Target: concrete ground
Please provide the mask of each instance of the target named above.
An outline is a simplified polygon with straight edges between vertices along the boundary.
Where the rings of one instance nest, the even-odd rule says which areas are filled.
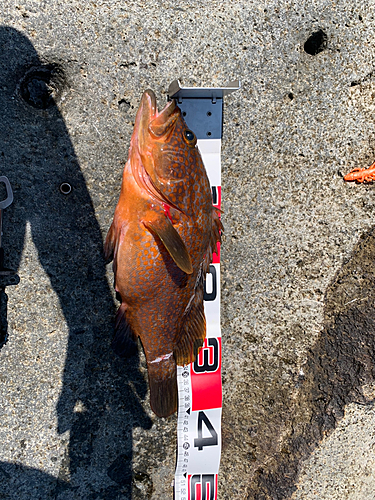
[[[130,1],[3,1],[0,13],[0,175],[7,175],[14,189],[14,203],[4,211],[5,265],[18,271],[19,285],[6,287],[9,341],[0,349],[0,499],[112,500],[171,499],[176,447],[176,418],[158,419],[150,411],[143,353],[123,363],[110,350],[115,305],[111,267],[104,264],[101,244],[112,219],[140,95],[148,87],[156,92],[160,106],[164,104],[169,83],[178,77],[185,86],[219,86],[239,77],[243,89],[226,98],[223,145],[223,219],[225,234],[222,250],[223,406],[223,447],[218,498],[238,500],[370,500],[374,499],[375,285],[374,185],[345,184],[341,176],[355,167],[365,167],[375,160],[374,94],[375,82],[374,1],[231,1]],[[66,181],[73,191],[65,196],[58,189]]]

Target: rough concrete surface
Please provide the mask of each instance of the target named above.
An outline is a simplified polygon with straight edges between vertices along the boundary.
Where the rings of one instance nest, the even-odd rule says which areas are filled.
[[[374,498],[375,270],[375,185],[345,184],[341,176],[355,167],[364,167],[375,161],[374,1],[215,1],[75,1],[2,1],[0,13],[0,175],[8,175],[14,191],[14,203],[4,211],[5,265],[18,271],[19,285],[7,287],[8,303],[1,311],[3,324],[7,313],[9,339],[0,351],[0,499],[112,500],[171,499],[176,447],[176,418],[158,419],[150,411],[143,353],[124,362],[110,351],[116,303],[112,288],[111,266],[104,263],[101,244],[112,219],[139,99],[146,87],[155,91],[162,106],[169,83],[178,77],[184,86],[219,85],[240,77],[242,90],[226,97],[223,146],[223,218],[225,233],[222,252],[223,404],[223,445],[219,490],[219,499],[296,500],[328,499],[369,500]],[[69,196],[58,191],[64,181],[73,187]]]

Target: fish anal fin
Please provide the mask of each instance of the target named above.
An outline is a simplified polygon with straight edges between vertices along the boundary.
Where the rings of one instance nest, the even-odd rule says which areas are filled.
[[[153,214],[143,220],[144,226],[150,231],[158,236],[171,257],[178,267],[187,274],[193,274],[193,269],[191,259],[185,244],[177,231],[172,224],[168,217],[163,214]]]
[[[133,332],[129,324],[126,319],[126,315],[125,314],[126,308],[125,304],[121,304],[117,312],[115,320],[115,333],[112,341],[111,346],[114,352],[120,357],[125,358],[130,357],[137,352],[137,348],[136,337]]]
[[[190,306],[190,309],[185,316],[183,325],[180,331],[180,336],[174,350],[175,359],[178,365],[186,365],[195,361],[206,336],[206,321],[204,312],[203,297],[203,279],[202,282],[196,290]]]

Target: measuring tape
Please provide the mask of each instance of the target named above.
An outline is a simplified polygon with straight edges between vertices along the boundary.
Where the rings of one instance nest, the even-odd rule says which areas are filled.
[[[222,401],[221,362],[220,295],[220,244],[218,244],[218,255],[214,254],[205,283],[204,306],[206,318],[206,338],[195,362],[183,367],[177,366],[178,395],[177,448],[177,461],[174,484],[174,500],[217,500],[217,488],[221,449],[221,423]],[[197,137],[197,144],[210,181],[214,206],[221,209],[221,148],[223,109],[223,96],[239,89],[239,82],[233,82],[222,88],[183,88],[177,80],[169,86],[169,98],[175,98],[181,110],[185,121]]]

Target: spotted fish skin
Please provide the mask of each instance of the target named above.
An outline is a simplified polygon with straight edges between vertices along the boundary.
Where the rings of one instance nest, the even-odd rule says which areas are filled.
[[[148,89],[143,95],[137,114],[129,152],[129,157],[124,169],[120,196],[105,243],[105,256],[108,261],[113,258],[113,266],[116,290],[121,298],[121,304],[117,314],[113,347],[122,357],[134,353],[136,337],[140,338],[146,356],[150,389],[150,402],[152,410],[159,416],[166,417],[177,410],[177,391],[176,364],[185,365],[194,360],[205,338],[206,330],[203,302],[204,277],[207,272],[220,237],[221,224],[218,212],[212,205],[212,196],[209,181],[193,134],[186,125],[175,101],[169,102],[162,111],[158,112],[154,93]]]

